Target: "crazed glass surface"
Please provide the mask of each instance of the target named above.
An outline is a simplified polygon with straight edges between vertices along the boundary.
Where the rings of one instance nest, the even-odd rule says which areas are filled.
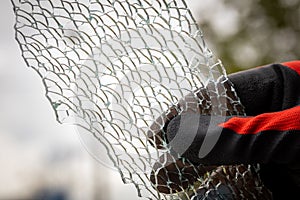
[[[103,154],[107,155],[112,166],[119,171],[123,181],[134,185],[137,189],[138,195],[147,199],[203,199],[210,194],[219,199],[247,199],[251,198],[268,199],[270,194],[263,186],[255,170],[250,170],[250,166],[214,166],[206,173],[202,173],[206,166],[195,166],[179,155],[171,154],[164,135],[164,127],[170,118],[185,112],[198,112],[211,115],[244,115],[243,108],[232,86],[220,61],[215,58],[204,42],[202,34],[184,0],[37,0],[12,0],[16,17],[16,37],[27,65],[35,70],[40,76],[45,86],[46,95],[55,111],[59,123],[71,123],[77,125],[81,137],[92,136],[86,140],[91,140],[102,149],[92,153],[103,163]],[[160,131],[160,136],[154,136]],[[87,142],[87,149],[91,148]]]

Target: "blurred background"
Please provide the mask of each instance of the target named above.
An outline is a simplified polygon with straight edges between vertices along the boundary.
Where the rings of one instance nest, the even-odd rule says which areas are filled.
[[[300,58],[300,47],[299,43],[300,31],[300,0],[254,0],[250,1],[228,0],[201,0],[193,11],[202,29],[211,49],[223,61],[228,73],[230,73],[241,70],[270,63],[292,60]]]
[[[74,200],[81,199],[96,200],[138,199],[133,186],[123,184],[117,172],[102,165],[90,156],[82,144],[74,128],[68,125],[61,125],[56,122],[54,113],[48,101],[44,95],[45,91],[38,75],[23,62],[20,51],[14,37],[14,18],[12,6],[9,0],[3,0],[0,7],[0,147],[0,200],[17,199]],[[250,1],[230,0],[186,0],[203,31],[207,42],[217,57],[223,61],[228,73],[242,70],[253,67],[275,62],[281,62],[300,58],[300,46],[298,42],[300,35],[300,0],[254,0]]]

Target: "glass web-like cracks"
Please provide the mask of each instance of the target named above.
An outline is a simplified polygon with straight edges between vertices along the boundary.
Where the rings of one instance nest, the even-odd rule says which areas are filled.
[[[17,40],[22,51],[22,55],[27,65],[32,68],[40,75],[46,90],[46,95],[54,109],[59,122],[75,124],[82,137],[91,136],[107,157],[113,167],[119,171],[123,181],[135,185],[139,196],[149,199],[193,199],[206,198],[209,194],[222,199],[248,199],[249,197],[268,198],[268,193],[261,183],[255,170],[251,170],[251,166],[216,166],[203,175],[202,171],[208,166],[195,166],[179,154],[172,153],[165,137],[165,126],[171,118],[185,112],[197,112],[208,115],[243,115],[244,111],[220,61],[216,59],[206,45],[201,32],[185,2],[180,0],[37,0],[13,0],[16,22],[15,27]],[[103,162],[101,152],[95,152],[94,156]],[[230,189],[221,194],[223,185]]]

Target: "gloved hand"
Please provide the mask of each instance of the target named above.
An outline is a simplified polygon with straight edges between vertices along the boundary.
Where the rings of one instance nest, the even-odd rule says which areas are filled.
[[[205,164],[206,166],[236,164],[258,163],[262,163],[261,177],[272,192],[275,200],[295,194],[300,187],[299,181],[300,145],[300,124],[299,120],[300,114],[300,61],[295,61],[281,64],[275,64],[233,74],[229,76],[230,81],[234,84],[234,87],[244,106],[248,117],[240,117],[234,116],[223,118],[204,115],[202,110],[208,111],[207,101],[201,101],[205,104],[200,104],[199,108],[200,112],[187,112],[178,116],[174,110],[166,120],[167,122],[165,128],[167,135],[162,135],[162,132],[156,132],[159,134],[150,136],[150,138],[155,138],[155,143],[164,142],[172,142],[178,135],[181,136],[191,137],[188,131],[190,129],[197,130],[196,135],[192,135],[193,139],[191,144],[182,156],[189,159],[193,164]],[[199,156],[199,152],[206,136],[216,134],[220,134],[217,142],[209,153],[203,157]],[[206,91],[202,88],[201,96],[208,100]],[[188,123],[182,124],[182,118],[191,119]],[[180,182],[176,188],[183,188]],[[193,177],[193,172],[188,174]],[[202,173],[206,171],[205,168]]]

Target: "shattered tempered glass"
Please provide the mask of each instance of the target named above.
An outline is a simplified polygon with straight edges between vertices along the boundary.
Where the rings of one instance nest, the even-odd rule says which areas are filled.
[[[207,115],[243,115],[244,111],[232,85],[227,78],[225,70],[219,60],[215,58],[204,42],[202,34],[185,2],[180,0],[12,0],[16,17],[16,37],[27,65],[32,68],[40,75],[46,90],[46,95],[52,106],[60,123],[71,123],[76,125],[80,131],[92,137],[108,156],[113,165],[119,172],[124,183],[132,184],[136,187],[138,196],[149,199],[270,199],[270,193],[262,184],[257,172],[258,167],[242,165],[230,166],[196,166],[186,159],[172,153],[167,143],[165,128],[169,121],[177,115],[187,112],[197,112]]]

